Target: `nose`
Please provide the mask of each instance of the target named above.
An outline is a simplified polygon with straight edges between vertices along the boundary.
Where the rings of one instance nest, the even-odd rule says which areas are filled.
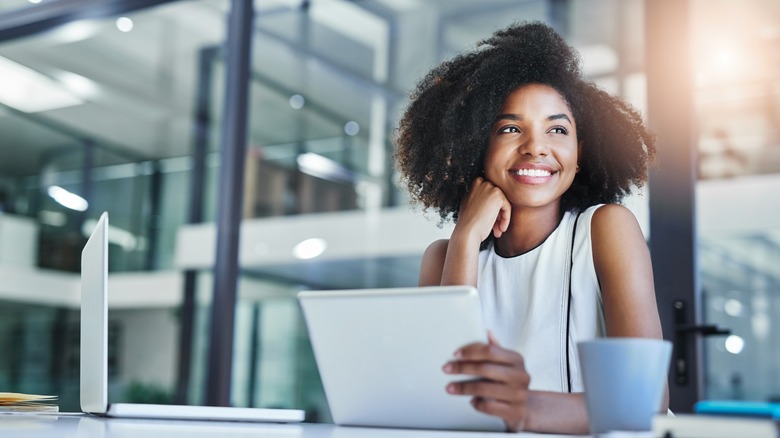
[[[519,146],[517,151],[521,154],[535,157],[540,156],[547,156],[549,149],[545,138],[543,134],[529,133],[524,139],[524,141]]]

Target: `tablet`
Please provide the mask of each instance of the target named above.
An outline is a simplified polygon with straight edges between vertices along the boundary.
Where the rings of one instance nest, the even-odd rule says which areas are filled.
[[[484,327],[478,293],[475,288],[466,286],[428,287],[299,292],[298,296],[333,419],[336,424],[346,425],[456,430],[504,431],[506,427],[501,419],[476,411],[470,404],[470,396],[449,395],[445,390],[447,382],[471,378],[444,374],[442,368],[458,348],[473,342],[487,342],[487,333]]]

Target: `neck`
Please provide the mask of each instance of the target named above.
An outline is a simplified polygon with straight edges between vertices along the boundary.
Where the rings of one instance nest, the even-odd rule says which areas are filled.
[[[495,249],[497,254],[504,257],[510,257],[525,253],[537,247],[549,237],[557,227],[561,218],[560,206],[557,204],[540,208],[513,209],[509,229],[500,238],[495,240]]]

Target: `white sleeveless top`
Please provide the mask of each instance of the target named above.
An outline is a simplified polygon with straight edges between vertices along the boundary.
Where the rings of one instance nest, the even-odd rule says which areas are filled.
[[[577,342],[606,336],[601,293],[593,262],[591,239],[591,219],[598,206],[593,206],[582,212],[576,222],[576,232],[574,236],[573,265],[570,266],[572,234],[577,213],[566,212],[559,225],[541,245],[521,255],[505,258],[496,254],[492,242],[479,254],[478,286],[485,324],[494,334],[503,347],[515,350],[522,354],[530,377],[530,389],[560,392],[568,392],[567,353],[571,376],[572,392],[584,392],[576,347]],[[571,312],[569,316],[569,276],[571,272]],[[570,316],[568,333],[566,323]],[[568,353],[566,339],[568,335]]]

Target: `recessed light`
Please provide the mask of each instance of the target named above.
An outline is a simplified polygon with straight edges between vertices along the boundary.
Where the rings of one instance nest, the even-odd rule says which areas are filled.
[[[360,130],[360,127],[358,123],[354,121],[348,121],[344,126],[344,130],[346,134],[350,136],[354,136],[358,134]]]
[[[298,94],[294,94],[296,95],[291,96],[289,100],[289,102],[290,106],[294,109],[300,109],[304,107],[305,103],[305,99],[302,95]]]
[[[129,32],[133,29],[134,25],[134,24],[133,20],[128,17],[121,17],[116,20],[116,25],[117,29],[123,32]]]
[[[0,83],[0,102],[24,112],[31,113],[45,111],[83,104],[83,101],[64,89],[62,84],[37,71],[6,58],[0,56],[0,75],[3,79]]]
[[[310,259],[319,256],[325,251],[327,244],[325,240],[320,238],[310,238],[301,242],[294,247],[293,252],[294,257],[301,259]]]
[[[67,208],[78,211],[85,211],[88,207],[88,203],[84,198],[61,187],[54,185],[48,188],[48,193],[51,198],[61,205]]]

